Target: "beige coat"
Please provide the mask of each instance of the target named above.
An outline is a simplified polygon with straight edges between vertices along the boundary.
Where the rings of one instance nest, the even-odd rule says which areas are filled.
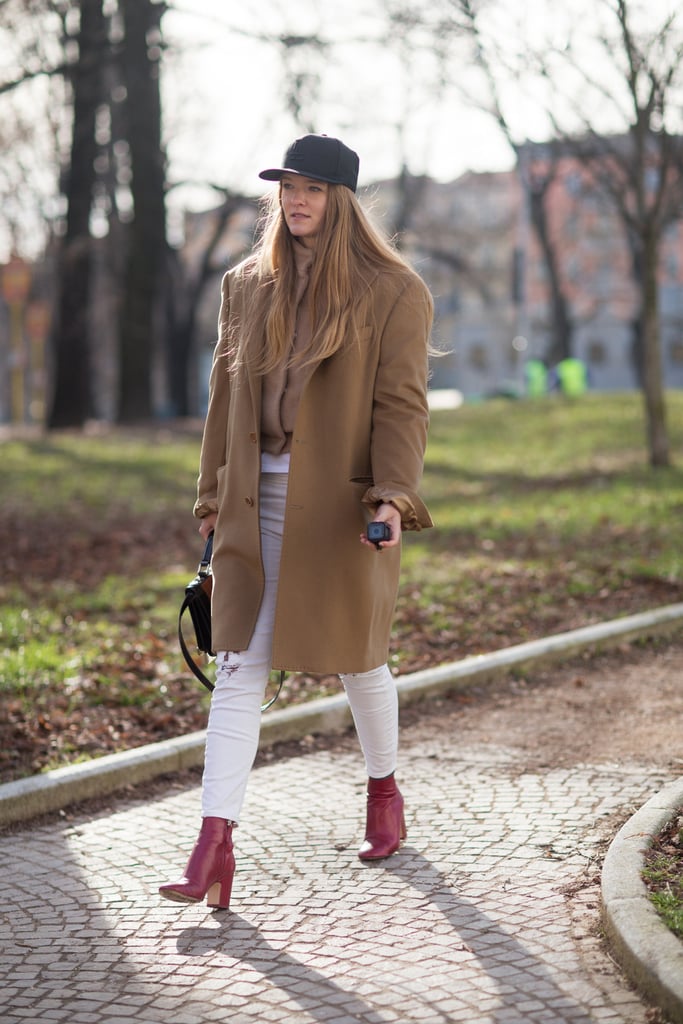
[[[399,579],[400,546],[378,553],[360,544],[359,537],[379,501],[395,499],[405,530],[432,526],[428,511],[416,493],[421,478],[428,425],[426,390],[428,341],[433,306],[427,289],[416,273],[406,272],[376,274],[358,300],[367,308],[359,344],[352,341],[316,367],[304,389],[293,434],[273,646],[273,668],[322,674],[364,672],[385,663]],[[209,407],[203,438],[195,515],[202,516],[217,510],[213,562],[214,579],[212,623],[215,650],[244,650],[250,642],[263,593],[259,524],[260,426],[262,378],[243,369],[233,376],[228,373],[226,354],[227,324],[241,322],[246,287],[243,265],[224,276],[219,337],[211,375]]]

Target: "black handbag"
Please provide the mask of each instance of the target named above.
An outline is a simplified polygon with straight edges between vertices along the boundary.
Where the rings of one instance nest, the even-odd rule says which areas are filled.
[[[204,673],[188,648],[182,631],[182,620],[185,613],[189,613],[194,631],[196,649],[203,654],[212,657],[216,656],[212,646],[211,623],[211,600],[213,581],[211,566],[213,547],[213,532],[208,538],[196,575],[186,587],[179,614],[178,625],[178,639],[183,656],[188,666],[197,679],[210,691],[214,690],[214,685]],[[285,672],[280,670],[278,687],[274,696],[260,709],[265,712],[277,700],[284,682]]]
[[[194,631],[197,650],[206,655],[213,656],[211,632],[211,598],[213,581],[211,569],[211,562],[213,546],[213,533],[210,533],[196,575],[186,587],[179,614],[178,627],[178,639],[183,656],[188,666],[198,680],[212,692],[215,686],[202,671],[187,646],[182,629],[182,619],[185,612],[189,613]]]

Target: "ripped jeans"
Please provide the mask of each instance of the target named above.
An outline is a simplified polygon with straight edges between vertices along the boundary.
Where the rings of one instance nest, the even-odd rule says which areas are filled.
[[[248,779],[258,748],[262,705],[271,667],[272,641],[287,484],[287,474],[262,473],[260,498],[262,555],[265,574],[265,590],[250,647],[244,652],[219,652],[217,656],[217,676],[208,720],[202,790],[202,815],[219,817],[238,823],[245,796]],[[398,698],[394,679],[386,664],[366,673],[341,675],[365,761],[368,776],[381,779],[392,773],[396,767],[398,744]]]

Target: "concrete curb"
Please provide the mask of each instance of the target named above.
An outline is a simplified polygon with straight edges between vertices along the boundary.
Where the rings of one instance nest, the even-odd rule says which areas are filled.
[[[610,846],[602,870],[602,917],[609,942],[617,958],[632,982],[676,1024],[683,1024],[683,942],[664,926],[649,898],[641,877],[646,852],[653,840],[676,813],[683,810],[683,777],[670,784],[647,802],[621,829]]]
[[[0,826],[27,820],[42,814],[57,811],[73,803],[110,794],[116,790],[160,776],[203,765],[204,730],[185,736],[148,745],[55,770],[0,786]],[[683,626],[683,602],[642,613],[521,644],[488,654],[471,657],[397,678],[400,703],[406,705],[428,697],[498,678],[514,670],[520,671],[529,666],[569,657],[583,650],[610,646],[633,639],[676,631]],[[263,718],[260,741],[262,748],[284,741],[300,739],[307,735],[343,732],[351,723],[350,711],[344,693],[269,712]]]

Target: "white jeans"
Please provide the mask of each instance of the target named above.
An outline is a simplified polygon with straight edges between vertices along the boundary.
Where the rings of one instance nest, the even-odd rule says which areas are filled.
[[[271,668],[272,640],[287,486],[287,474],[267,473],[261,476],[260,511],[262,554],[265,577],[265,590],[254,633],[248,649],[242,653],[219,652],[215,689],[212,695],[207,731],[202,793],[202,815],[219,817],[238,822],[245,796],[248,778],[257,751],[263,699]],[[398,745],[398,699],[394,680],[386,664],[369,672],[341,676],[351,709],[368,774],[371,778],[383,778],[395,771]]]

